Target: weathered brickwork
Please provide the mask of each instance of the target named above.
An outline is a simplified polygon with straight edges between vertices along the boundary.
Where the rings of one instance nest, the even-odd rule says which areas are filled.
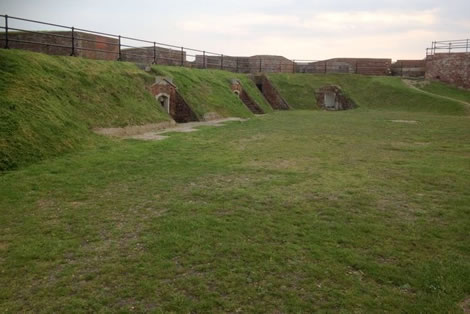
[[[367,75],[390,75],[391,59],[360,58],[335,58],[331,59],[309,63],[297,64],[295,69],[297,73],[353,73]]]
[[[151,47],[133,48],[122,49],[121,55],[123,61],[135,62],[136,63],[151,64],[151,63],[163,65],[182,65],[189,66],[191,63],[186,60],[186,52],[184,51],[159,47],[155,47]]]
[[[265,75],[259,75],[254,77],[254,80],[256,85],[273,109],[278,110],[290,110],[289,106],[285,100],[284,100],[276,89]]]
[[[262,114],[264,113],[262,109],[260,107],[243,88],[241,83],[238,79],[235,79],[231,80],[231,90],[236,94],[237,94],[241,101],[249,108],[252,113],[257,114]]]
[[[262,73],[260,72],[269,73],[277,72],[292,73],[293,71],[293,62],[286,58],[281,56],[260,55],[248,57],[240,57],[224,56],[223,58],[221,56],[205,56],[205,63],[203,55],[197,55],[194,62],[196,67],[201,68],[224,69],[224,70],[242,73]]]
[[[155,82],[150,88],[151,93],[156,97],[160,95],[164,95],[169,97],[169,106],[168,110],[170,115],[176,122],[181,123],[193,121],[199,121],[196,115],[177,90],[175,85],[165,78],[157,77]],[[162,105],[158,103],[158,99],[156,99],[156,105]]]
[[[426,63],[426,73],[425,78],[431,80],[438,80],[447,83],[466,88],[470,88],[470,53],[437,53],[427,58]]]
[[[72,54],[72,32],[43,32],[37,33],[15,32],[9,32],[9,48],[26,50],[44,53],[52,55],[59,55],[68,56]],[[81,32],[74,32],[74,42],[75,48],[73,55],[92,59],[109,60],[117,60],[119,55],[118,39]],[[4,47],[5,41],[2,36],[0,40],[0,47]],[[25,42],[17,42],[19,41],[27,41]]]
[[[423,60],[398,60],[391,65],[391,71],[392,75],[396,76],[413,77],[424,77],[426,68],[426,62],[423,58]]]

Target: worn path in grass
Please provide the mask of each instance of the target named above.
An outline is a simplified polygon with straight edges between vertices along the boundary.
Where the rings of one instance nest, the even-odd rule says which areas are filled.
[[[452,97],[442,95],[425,90],[416,86],[416,81],[405,79],[401,80],[409,87],[413,89],[432,96],[438,97],[443,99],[455,101],[465,105],[468,111],[470,108],[470,102],[459,99]]]
[[[332,312],[458,312],[470,295],[470,191],[470,127],[467,117],[421,113],[365,110],[359,109],[345,112],[297,111],[273,113],[241,122],[234,121],[222,128],[205,128],[193,133],[172,133],[166,141],[144,141],[130,140],[108,141],[94,149],[43,162],[0,176],[0,312],[177,311],[182,312],[309,312],[322,310]],[[414,120],[418,123],[395,123],[390,120]]]

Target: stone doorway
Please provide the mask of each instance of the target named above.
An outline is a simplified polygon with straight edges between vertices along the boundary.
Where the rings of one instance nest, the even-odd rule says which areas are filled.
[[[170,113],[170,97],[169,95],[164,93],[161,93],[156,96],[157,101],[162,107],[165,111],[165,112]]]
[[[315,96],[317,101],[317,105],[322,109],[335,111],[338,110],[346,110],[355,108],[356,104],[346,95],[344,93],[340,87],[335,85],[327,85],[315,91]]]

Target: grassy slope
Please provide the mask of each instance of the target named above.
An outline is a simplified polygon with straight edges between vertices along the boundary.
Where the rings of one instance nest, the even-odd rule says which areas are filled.
[[[470,296],[470,209],[469,123],[467,117],[383,110],[352,110],[345,112],[300,111],[278,112],[220,128],[206,128],[196,133],[172,134],[169,139],[158,142],[123,141],[110,143],[98,149],[72,154],[9,173],[0,179],[0,312],[117,312],[237,312],[363,312],[442,313],[457,312],[459,303]],[[392,123],[391,119],[414,119],[418,124]]]
[[[327,84],[333,84],[341,86],[347,95],[349,95],[362,109],[377,109],[398,110],[414,112],[431,112],[443,114],[460,115],[466,113],[465,106],[460,103],[423,94],[408,87],[397,77],[377,77],[357,75],[341,74],[316,75],[308,74],[270,74],[269,77],[289,104],[298,109],[316,109],[316,101],[313,95],[315,90]]]
[[[98,142],[98,138],[92,134],[90,128],[132,125],[162,121],[170,119],[155,103],[154,99],[146,89],[146,85],[152,83],[154,77],[138,69],[135,65],[128,63],[97,61],[79,58],[49,56],[44,54],[15,50],[0,50],[0,170],[9,169],[48,157],[77,149]]]
[[[451,85],[433,81],[428,84],[424,84],[418,87],[425,91],[444,96],[456,99],[470,103],[470,90],[466,89],[459,88]]]
[[[153,69],[155,73],[173,78],[175,84],[185,99],[200,118],[207,112],[216,112],[221,115],[227,117],[231,116],[242,117],[250,117],[253,115],[246,106],[230,91],[230,79],[236,78],[240,80],[244,88],[266,113],[272,112],[272,109],[258,90],[252,80],[246,75],[217,70],[205,70],[166,66],[154,66]]]

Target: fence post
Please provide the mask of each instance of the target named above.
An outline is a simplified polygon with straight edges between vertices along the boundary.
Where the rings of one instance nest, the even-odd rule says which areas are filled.
[[[224,66],[223,68],[224,56],[222,53],[221,58],[221,70],[223,70]]]
[[[70,57],[71,56],[75,56],[75,42],[74,31],[74,27],[72,27],[71,30],[72,48],[71,46],[72,50]]]
[[[5,47],[3,48],[8,49],[9,49],[9,45],[8,32],[8,15],[5,15]]]
[[[468,52],[469,44],[469,39],[467,39],[466,42],[466,52]]]
[[[449,43],[449,49],[448,47],[449,51],[449,55],[451,53],[451,49],[452,43]]]
[[[326,75],[327,71],[327,62],[325,59],[324,68],[324,72]]]
[[[118,44],[119,48],[118,55],[118,61],[121,61],[122,60],[121,45],[121,35],[119,35],[118,38]]]
[[[240,58],[236,57],[236,71],[238,74],[239,70],[239,59]]]
[[[293,69],[293,73],[297,72],[296,71],[295,66],[296,68],[295,61],[296,60],[292,60]]]
[[[181,66],[184,66],[184,47],[181,47]]]
[[[153,45],[153,64],[157,64],[157,60],[156,49],[156,42],[154,42]]]
[[[259,62],[259,73],[263,72],[262,71],[262,60],[260,57]]]
[[[203,52],[203,67],[205,70],[206,66],[206,58],[205,54],[206,54],[204,50]]]

